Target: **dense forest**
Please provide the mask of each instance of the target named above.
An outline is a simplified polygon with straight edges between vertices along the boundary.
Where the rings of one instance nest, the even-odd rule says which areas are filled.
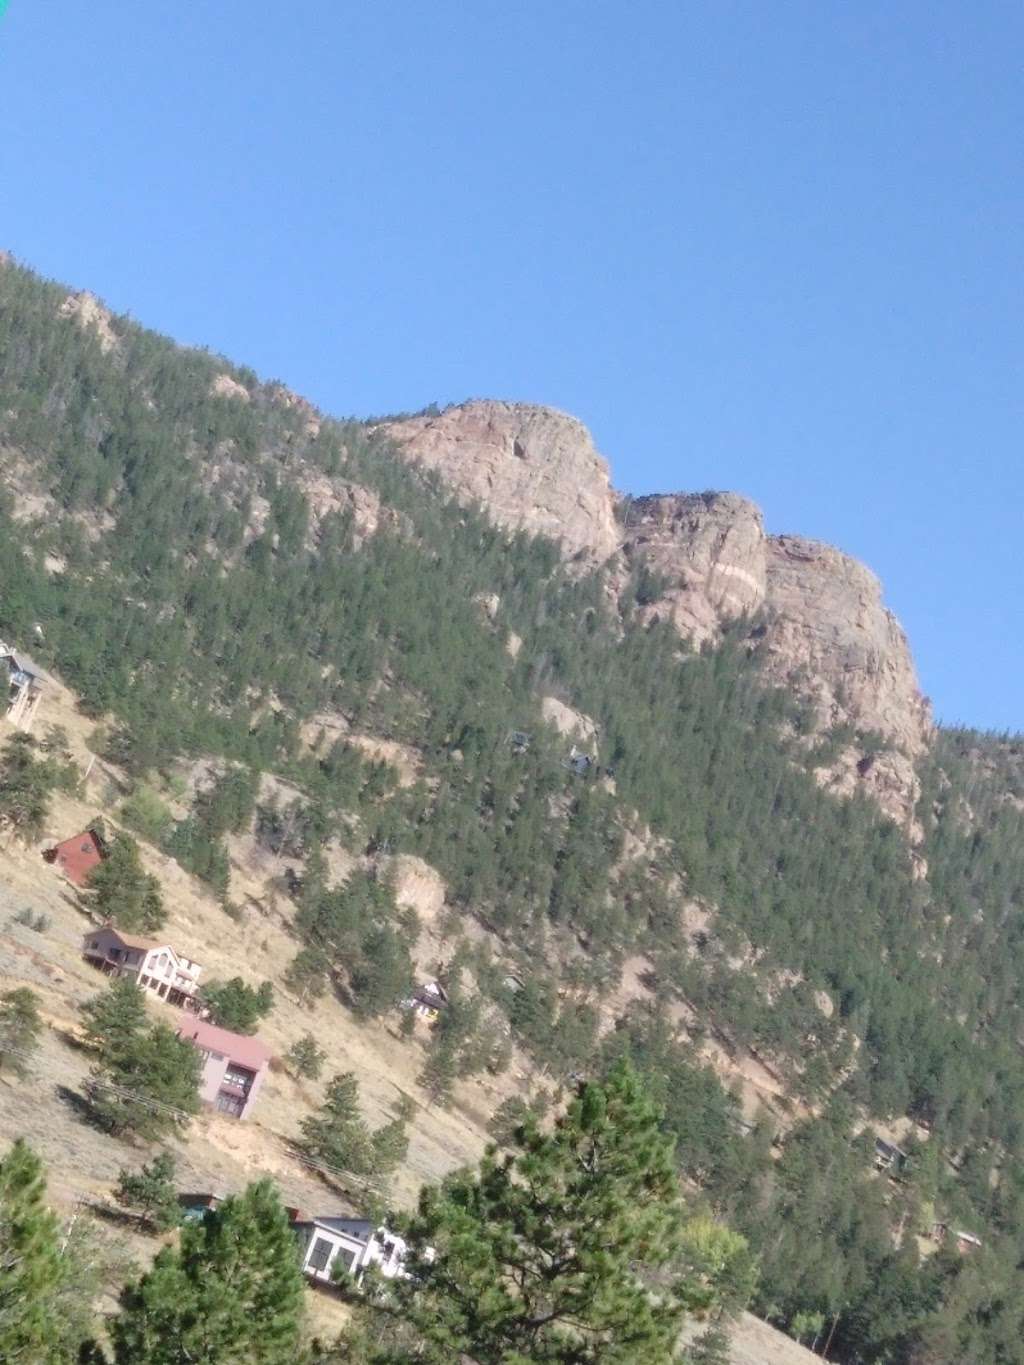
[[[657,587],[638,577],[614,594],[598,572],[582,576],[546,542],[496,530],[481,510],[458,505],[432,477],[401,462],[372,423],[320,419],[283,389],[208,353],[184,349],[121,318],[113,347],[59,313],[67,291],[11,264],[0,271],[0,633],[58,671],[102,724],[105,750],[138,784],[126,817],[222,894],[226,891],[225,835],[244,827],[300,864],[293,978],[311,991],[342,988],[369,1018],[388,1009],[408,979],[407,936],[386,885],[368,877],[330,886],[319,849],[331,838],[354,850],[418,853],[446,879],[451,924],[470,917],[492,930],[493,949],[459,948],[453,1004],[432,1050],[436,1090],[496,1060],[495,1008],[552,1080],[605,1071],[628,1051],[663,1103],[681,1168],[760,1253],[758,1310],[807,1340],[828,1333],[832,1357],[850,1362],[1018,1361],[1024,1328],[1019,1269],[1024,1253],[1024,931],[1024,740],[942,731],[921,769],[924,878],[918,875],[902,833],[867,800],[823,794],[811,771],[840,734],[805,742],[809,723],[795,699],[764,684],[747,622],[713,650],[688,651],[668,625],[642,626],[637,606]],[[704,1035],[770,1060],[804,1117],[742,1124],[738,1103],[699,1056]],[[543,695],[559,697],[598,723],[601,760],[580,771],[539,709]],[[415,750],[419,776],[410,786],[342,740],[323,739],[325,715]],[[151,793],[179,760],[213,757],[221,777],[176,821]],[[903,1115],[920,1126],[901,1182],[875,1175],[870,1123]],[[602,1035],[597,1005],[635,954],[649,962],[652,993]],[[940,1220],[982,1236],[976,1256],[924,1250],[918,1236]],[[260,776],[271,773],[303,793],[291,806],[260,798]],[[373,533],[359,523],[359,496],[380,504]],[[701,906],[706,929],[686,932],[684,906]],[[249,396],[217,392],[225,374]],[[352,964],[340,987],[332,964]],[[499,599],[493,621],[479,602]]]

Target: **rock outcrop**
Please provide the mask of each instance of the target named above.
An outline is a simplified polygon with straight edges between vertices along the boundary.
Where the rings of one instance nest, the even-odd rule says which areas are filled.
[[[625,513],[624,553],[630,564],[643,566],[663,582],[657,601],[644,608],[646,615],[668,615],[681,634],[698,645],[716,636],[723,621],[757,612],[766,596],[765,536],[761,511],[745,498],[733,493],[651,495],[630,500]]]
[[[547,535],[561,543],[563,554],[589,567],[611,562],[620,586],[629,571],[646,570],[648,581],[641,616],[669,618],[682,637],[697,645],[716,640],[727,621],[758,616],[755,635],[768,677],[810,705],[819,734],[840,726],[880,736],[882,743],[847,743],[833,762],[819,770],[819,780],[839,794],[864,789],[914,836],[913,811],[918,789],[914,763],[928,743],[932,725],[927,703],[920,693],[906,637],[892,613],[884,607],[879,580],[861,564],[829,546],[794,536],[766,536],[760,509],[736,493],[650,495],[624,501],[619,520],[607,466],[581,423],[552,409],[481,400],[384,426],[403,455],[435,470],[460,496],[480,502],[500,526]]]
[[[463,498],[480,502],[499,525],[512,530],[522,529],[559,541],[567,558],[580,557],[600,564],[617,550],[620,540],[607,462],[597,453],[587,429],[578,420],[550,408],[495,401],[475,401],[447,409],[436,416],[425,415],[385,424],[382,429],[408,458],[436,471]]]
[[[118,343],[118,338],[112,327],[112,315],[94,295],[87,291],[68,294],[59,309],[60,316],[74,320],[83,330],[90,330],[96,337],[102,350],[106,353],[114,349]]]
[[[842,725],[875,732],[911,756],[923,750],[931,726],[927,707],[920,693],[906,636],[893,614],[883,605],[880,581],[865,566],[828,545],[790,535],[769,538],[767,545],[767,601],[770,618],[763,642],[767,673],[779,681],[798,685],[803,696],[813,707],[820,730]]]

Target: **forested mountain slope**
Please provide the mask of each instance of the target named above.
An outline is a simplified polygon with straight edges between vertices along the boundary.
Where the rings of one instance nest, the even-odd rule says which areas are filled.
[[[203,352],[185,350],[7,261],[0,277],[0,637],[31,643],[102,723],[103,751],[138,784],[124,817],[223,895],[230,894],[225,841],[244,830],[295,864],[294,928],[303,988],[336,990],[371,1022],[408,985],[410,925],[386,880],[359,868],[342,882],[324,852],[417,856],[439,872],[457,950],[455,1007],[442,1016],[427,1059],[437,1086],[501,1063],[510,1041],[555,1080],[600,1069],[627,1046],[651,1077],[679,1139],[680,1165],[761,1251],[760,1310],[787,1325],[836,1316],[831,1353],[844,1360],[1017,1360],[1021,1338],[1023,1056],[1024,765],[1016,739],[933,730],[903,639],[868,572],[815,541],[765,537],[756,509],[729,494],[618,500],[578,424],[541,410],[487,403],[374,423],[328,420],[285,388]],[[751,1127],[707,1060],[764,1067],[786,1094]],[[910,1177],[898,1186],[873,1174],[869,1123],[916,1123]],[[921,1261],[918,1238],[937,1218],[980,1232],[985,1247],[969,1261],[942,1250]],[[172,812],[166,782],[185,760],[211,774],[184,816]]]

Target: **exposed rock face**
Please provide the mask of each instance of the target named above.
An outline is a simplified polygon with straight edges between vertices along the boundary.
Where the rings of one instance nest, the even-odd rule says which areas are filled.
[[[210,388],[210,395],[236,399],[246,403],[250,402],[250,395],[246,387],[226,373],[221,373],[212,380]]]
[[[602,562],[617,550],[620,539],[607,464],[595,449],[588,431],[578,420],[549,408],[493,401],[476,401],[444,410],[439,416],[422,416],[384,425],[383,429],[407,457],[437,471],[460,496],[482,503],[499,526],[524,530],[560,541],[567,558],[581,554],[589,561]]]
[[[573,709],[554,696],[546,696],[541,699],[541,713],[545,721],[552,725],[561,735],[574,736],[590,746],[596,741],[597,725],[591,718]]]
[[[734,493],[647,495],[629,503],[623,550],[631,563],[641,563],[668,582],[661,597],[645,611],[662,617],[667,612],[680,634],[698,644],[717,635],[721,622],[758,611],[766,596],[765,536],[760,508]]]
[[[767,541],[767,599],[770,618],[763,646],[768,673],[779,681],[795,684],[814,708],[821,730],[839,723],[877,732],[911,756],[917,755],[926,744],[931,725],[927,707],[920,693],[906,636],[893,614],[883,606],[880,581],[864,566],[828,545],[794,536],[778,536]]]
[[[91,292],[70,293],[59,308],[60,315],[72,319],[85,330],[91,330],[96,336],[103,351],[107,353],[117,346],[118,339],[112,327],[112,315]]]
[[[829,546],[794,536],[766,537],[759,508],[735,493],[653,495],[630,500],[619,527],[606,465],[580,422],[550,409],[497,402],[472,402],[441,413],[388,424],[385,429],[404,455],[435,469],[460,495],[479,501],[500,525],[550,536],[561,542],[563,553],[590,566],[611,561],[620,585],[628,569],[647,568],[658,582],[657,596],[640,609],[647,618],[668,616],[681,635],[697,645],[716,639],[725,623],[746,615],[762,615],[758,637],[768,676],[810,704],[819,733],[841,724],[882,735],[884,747],[876,752],[851,744],[818,778],[837,794],[864,789],[914,837],[913,810],[919,788],[913,766],[932,733],[928,706],[920,694],[906,637],[893,615],[883,605],[879,581],[865,567]],[[564,728],[552,711],[546,718]]]

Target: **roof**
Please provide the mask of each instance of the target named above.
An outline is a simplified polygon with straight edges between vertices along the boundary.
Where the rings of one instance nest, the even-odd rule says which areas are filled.
[[[117,929],[112,925],[106,925],[102,927],[115,936],[124,946],[148,952],[153,949],[165,947],[169,949],[170,945],[162,943],[158,940],[130,934]]]
[[[376,1230],[376,1226],[371,1220],[350,1218],[338,1216],[314,1216],[297,1216],[293,1221],[293,1226],[317,1226],[336,1233],[346,1235],[359,1242],[368,1243]]]
[[[196,1020],[194,1016],[184,1015],[177,1028],[178,1035],[199,1047],[224,1054],[233,1062],[251,1069],[259,1071],[269,1063],[272,1054],[270,1049],[256,1037],[238,1034],[207,1022]]]
[[[0,651],[0,656],[9,659],[12,667],[18,671],[26,673],[41,681],[48,682],[52,681],[49,674],[20,649],[16,650],[8,646],[1,646]]]

